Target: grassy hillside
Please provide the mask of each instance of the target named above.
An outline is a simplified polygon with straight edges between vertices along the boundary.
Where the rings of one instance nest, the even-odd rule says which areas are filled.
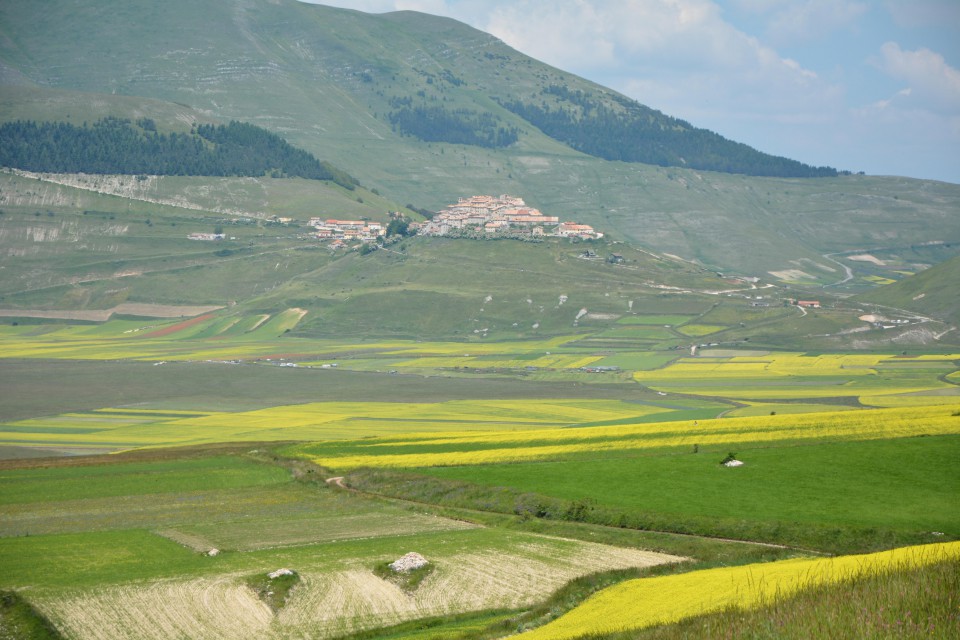
[[[352,192],[330,183],[299,179],[102,176],[47,176],[43,179],[3,172],[0,178],[0,237],[4,250],[0,255],[4,276],[0,289],[0,306],[25,308],[104,309],[125,301],[174,304],[187,303],[223,305],[256,295],[286,282],[291,277],[313,270],[330,259],[330,252],[308,236],[307,222],[311,216],[388,220],[388,212],[402,207],[360,187]],[[220,226],[228,237],[218,242],[188,240],[189,233],[211,233]],[[295,218],[289,225],[269,221],[270,216]]]
[[[715,269],[754,275],[777,271],[779,279],[858,290],[875,284],[847,277],[844,265],[859,275],[864,262],[837,263],[822,256],[858,248],[886,248],[960,237],[960,221],[950,214],[960,203],[960,186],[919,180],[855,176],[811,180],[762,178],[608,161],[590,157],[552,139],[496,102],[522,99],[555,85],[589,94],[612,110],[623,99],[606,89],[523,56],[488,35],[453,21],[411,12],[374,15],[294,2],[189,2],[179,0],[159,8],[147,2],[101,3],[81,8],[54,5],[40,17],[29,2],[9,2],[0,7],[0,60],[22,84],[5,86],[1,117],[10,119],[31,109],[42,118],[89,119],[98,111],[161,112],[173,123],[191,118],[240,119],[268,128],[321,159],[329,160],[397,201],[435,209],[472,193],[515,193],[551,214],[582,220],[620,239],[701,262]],[[518,131],[518,142],[502,149],[421,140],[393,129],[390,118],[409,99],[411,104],[486,115],[497,126]],[[62,96],[68,90],[94,92],[102,98],[73,103]],[[955,248],[943,246],[936,261],[955,255]],[[83,106],[79,103],[113,102],[111,106]],[[92,37],[99,43],[95,53],[88,45]]]
[[[957,294],[960,281],[960,258],[953,258],[901,281],[858,296],[859,300],[866,303],[874,303],[902,309],[909,309],[935,317],[955,325],[960,324],[960,298]]]
[[[368,253],[331,249],[315,240],[305,222],[312,216],[385,220],[398,204],[363,188],[350,191],[328,183],[297,179],[42,175],[4,173],[0,175],[0,264],[5,276],[0,287],[0,313],[14,319],[70,310],[90,312],[132,304],[223,306],[218,322],[236,324],[225,335],[240,332],[258,317],[302,308],[305,318],[289,327],[295,337],[383,337],[482,341],[580,335],[590,348],[685,349],[692,343],[749,344],[779,348],[863,348],[879,344],[930,344],[947,328],[940,322],[927,323],[915,337],[898,337],[918,327],[916,323],[898,325],[898,331],[861,332],[869,327],[857,318],[872,311],[872,306],[801,286],[781,287],[773,276],[754,283],[729,277],[676,257],[651,253],[614,240],[579,242],[549,238],[539,242],[414,237]],[[808,313],[786,304],[793,298],[820,298],[823,308]],[[189,240],[190,233],[210,233],[221,227],[227,238],[217,242]],[[286,225],[270,220],[276,214],[295,219]],[[609,261],[615,252],[623,262]]]

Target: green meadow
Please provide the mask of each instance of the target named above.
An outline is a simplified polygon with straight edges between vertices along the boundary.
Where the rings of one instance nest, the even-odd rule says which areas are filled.
[[[580,502],[616,521],[620,514],[642,514],[662,523],[673,521],[689,530],[741,532],[737,537],[774,534],[770,541],[811,544],[805,537],[792,540],[786,529],[810,527],[810,536],[821,534],[853,537],[846,530],[890,531],[891,536],[907,534],[921,540],[934,541],[933,530],[960,537],[960,518],[953,507],[960,492],[960,475],[953,464],[960,452],[960,436],[941,436],[854,442],[822,442],[804,446],[734,447],[737,458],[745,463],[741,468],[724,468],[718,463],[728,452],[720,446],[707,447],[697,453],[624,456],[614,454],[590,460],[419,469],[416,473],[490,487],[505,487],[572,502]],[[818,541],[821,547],[829,543],[826,539]]]

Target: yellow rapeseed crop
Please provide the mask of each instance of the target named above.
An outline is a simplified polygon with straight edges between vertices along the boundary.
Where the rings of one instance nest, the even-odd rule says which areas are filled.
[[[669,411],[662,408],[609,400],[459,400],[439,403],[353,402],[324,402],[282,406],[239,412],[186,411],[108,408],[82,413],[68,413],[55,416],[23,420],[0,425],[0,445],[47,446],[51,444],[121,448],[225,441],[354,439],[374,435],[421,433],[421,438],[434,438],[422,433],[483,431],[537,429],[583,423],[629,419]]]
[[[381,440],[364,440],[349,452],[331,450],[322,444],[307,446],[305,453],[322,464],[339,470],[364,466],[407,468],[437,466],[471,465],[569,458],[586,453],[615,451],[626,452],[672,447],[690,447],[694,444],[703,445],[814,440],[820,439],[833,441],[878,439],[960,433],[960,419],[953,415],[956,407],[934,406],[803,414],[700,420],[696,425],[676,421],[575,429],[535,429],[519,431],[420,434]]]
[[[871,575],[902,568],[914,568],[941,561],[960,557],[960,542],[909,547],[871,554],[809,560],[797,559],[768,563],[697,571],[684,574],[631,580],[604,590],[560,618],[526,634],[521,634],[521,638],[559,640],[587,635],[632,630],[676,622],[689,617],[722,610],[731,606],[744,609],[761,606],[779,597],[787,597],[805,588],[841,582],[863,575]]]
[[[723,357],[681,358],[661,370],[635,371],[634,379],[649,387],[666,392],[682,392],[751,400],[816,398],[849,396],[876,399],[882,396],[894,396],[951,388],[948,383],[938,379],[942,369],[951,367],[955,359],[953,355],[907,357],[871,354],[830,354],[813,356],[797,353],[784,353],[736,356],[725,353]],[[880,401],[867,403],[883,406],[908,406]]]

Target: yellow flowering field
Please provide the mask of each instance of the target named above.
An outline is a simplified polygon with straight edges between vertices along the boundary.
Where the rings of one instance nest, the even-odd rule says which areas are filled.
[[[571,429],[570,425],[638,418],[668,410],[609,400],[549,401],[509,400],[460,400],[436,403],[326,402],[283,406],[240,412],[183,411],[136,409],[107,409],[9,422],[0,426],[0,444],[14,445],[124,448],[232,441],[325,440],[329,442],[307,445],[304,454],[336,469],[364,466],[414,467],[462,465],[565,458],[595,453],[689,447],[701,445],[815,440],[860,440],[960,433],[959,402],[951,405],[737,417],[707,420],[644,423]]]
[[[28,446],[65,446],[85,448],[123,448],[235,441],[317,440],[326,439],[361,438],[377,435],[458,431],[524,430],[567,426],[573,424],[627,419],[669,411],[662,408],[608,400],[458,400],[438,403],[354,402],[324,402],[281,406],[240,412],[188,411],[112,408],[35,418],[0,424],[0,444]]]
[[[873,554],[814,559],[796,559],[760,564],[695,571],[683,574],[631,580],[603,590],[565,615],[539,628],[519,636],[533,640],[561,640],[595,634],[632,630],[677,622],[685,618],[718,611],[731,607],[746,609],[761,606],[777,597],[788,597],[802,589],[846,581],[865,574],[870,575],[901,568],[914,568],[945,560],[960,558],[960,542],[908,547]]]
[[[437,357],[424,357],[396,362],[395,366],[399,368],[460,368],[464,367],[485,368],[520,369],[528,366],[549,369],[577,369],[595,363],[604,356],[592,356],[557,354],[551,354],[532,359],[512,359],[508,357],[499,358],[481,357],[451,357],[447,356]]]
[[[300,453],[326,466],[338,469],[346,469],[366,466],[404,468],[485,464],[560,459],[609,452],[637,452],[660,448],[681,448],[706,445],[821,440],[837,441],[878,439],[960,433],[960,419],[955,406],[916,407],[699,420],[695,424],[683,422],[648,423],[575,429],[535,429],[523,431],[418,434],[360,441],[320,443],[302,446]]]
[[[677,330],[682,334],[693,337],[698,337],[708,335],[728,328],[727,326],[715,325],[689,324],[681,327]]]
[[[762,400],[843,397],[859,397],[862,403],[873,406],[898,406],[917,405],[923,402],[905,402],[901,405],[883,398],[957,388],[938,377],[956,366],[956,354],[914,356],[910,357],[878,354],[833,354],[811,355],[796,353],[767,353],[763,355],[737,355],[729,350],[715,356],[707,349],[698,357],[683,357],[663,369],[633,372],[634,379],[644,385],[662,392],[690,393],[745,400]]]

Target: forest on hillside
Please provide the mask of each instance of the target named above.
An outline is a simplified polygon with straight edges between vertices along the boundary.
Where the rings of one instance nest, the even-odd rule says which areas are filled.
[[[15,121],[0,125],[0,165],[32,171],[62,173],[180,175],[185,176],[250,176],[295,177],[332,181],[352,191],[358,183],[353,177],[327,162],[322,162],[307,152],[291,145],[279,136],[254,125],[233,121],[226,125],[198,125],[189,133],[159,133],[153,120],[142,118],[134,123],[127,119],[108,117],[89,125],[77,126],[64,122]]]
[[[478,112],[466,109],[447,110],[441,107],[413,106],[411,97],[391,99],[391,105],[397,109],[387,116],[389,121],[398,132],[429,142],[442,142],[478,146],[486,148],[502,148],[510,146],[517,141],[519,132],[516,128],[503,126],[500,120],[489,112]]]
[[[616,95],[604,96],[615,101],[610,107],[592,94],[552,84],[540,92],[542,99],[540,105],[517,100],[501,101],[501,105],[539,128],[543,133],[584,153],[608,160],[631,162],[769,177],[831,177],[837,175],[837,170],[830,167],[813,167],[794,160],[762,153],[744,144],[731,141],[711,131],[694,127],[685,121],[670,117],[631,100]]]

